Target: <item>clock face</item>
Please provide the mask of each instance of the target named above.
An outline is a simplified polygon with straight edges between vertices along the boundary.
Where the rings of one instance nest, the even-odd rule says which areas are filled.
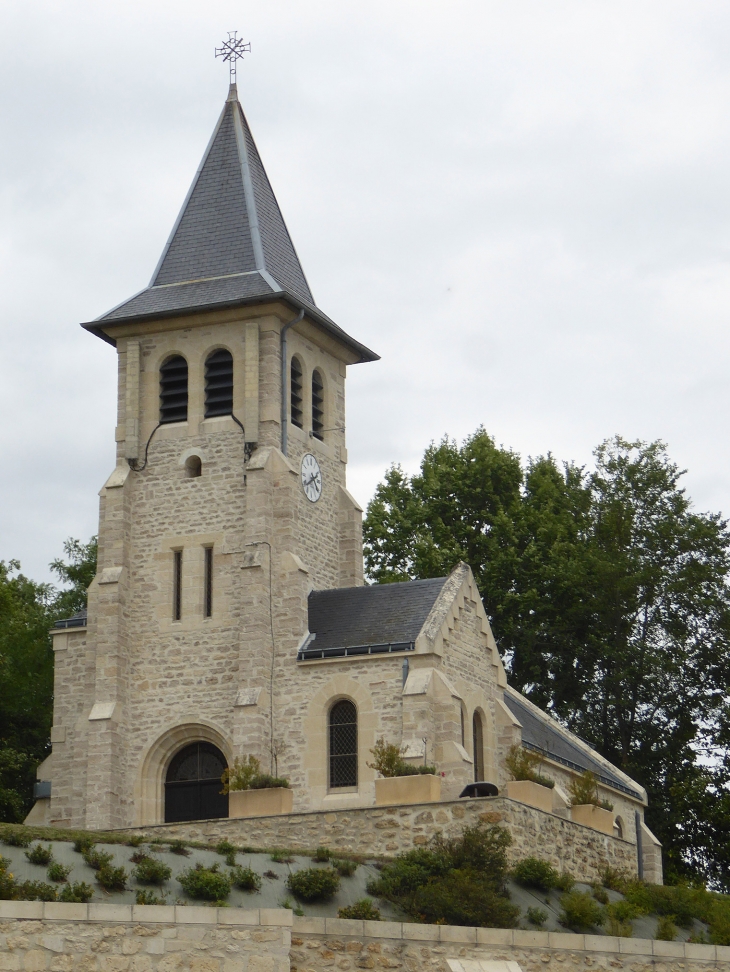
[[[317,502],[321,495],[322,491],[322,474],[318,463],[315,457],[311,454],[305,454],[302,459],[301,466],[301,480],[303,489],[308,499],[312,502]]]

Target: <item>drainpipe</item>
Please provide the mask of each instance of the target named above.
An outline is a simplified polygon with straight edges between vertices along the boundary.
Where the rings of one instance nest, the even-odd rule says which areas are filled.
[[[280,333],[281,351],[281,451],[286,456],[288,447],[287,442],[288,422],[289,418],[287,404],[288,406],[287,383],[287,333],[290,328],[301,321],[304,316],[304,310],[302,309],[295,318],[283,326]]]

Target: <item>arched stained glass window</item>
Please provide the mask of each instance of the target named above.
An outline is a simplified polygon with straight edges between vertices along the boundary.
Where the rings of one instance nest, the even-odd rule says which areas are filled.
[[[160,369],[160,423],[182,422],[187,421],[188,402],[188,365],[186,359],[180,355],[175,355],[165,360]]]
[[[205,363],[205,418],[231,414],[233,409],[233,359],[231,353],[225,349],[218,349],[208,356]]]
[[[352,787],[358,786],[358,754],[357,711],[355,705],[350,700],[341,700],[333,705],[329,714],[329,788]]]

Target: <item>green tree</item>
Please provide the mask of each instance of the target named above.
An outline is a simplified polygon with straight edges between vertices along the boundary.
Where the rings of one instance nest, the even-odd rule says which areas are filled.
[[[36,766],[50,753],[50,729],[52,721],[53,661],[49,632],[57,618],[70,616],[84,606],[87,587],[96,570],[96,541],[94,537],[87,545],[70,539],[63,545],[68,561],[57,560],[50,566],[68,586],[59,591],[51,585],[35,583],[21,573],[18,561],[0,562],[0,820],[13,822],[22,820],[31,807]]]
[[[605,756],[647,788],[651,804],[646,819],[664,844],[666,872],[670,878],[700,875],[730,888],[730,857],[727,746],[730,733],[727,700],[730,671],[730,532],[719,514],[697,514],[679,483],[682,473],[670,459],[663,444],[607,440],[595,452],[595,467],[591,472],[569,463],[560,466],[550,454],[521,464],[515,453],[498,447],[482,428],[460,446],[447,440],[426,450],[419,474],[411,477],[392,467],[369,505],[364,529],[367,574],[378,582],[445,574],[461,559],[472,567],[513,685],[593,744]]]

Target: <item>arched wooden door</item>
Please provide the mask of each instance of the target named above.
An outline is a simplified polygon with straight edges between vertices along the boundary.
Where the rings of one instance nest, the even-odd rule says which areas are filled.
[[[225,756],[216,746],[206,742],[196,742],[179,751],[172,760],[168,769],[165,786],[165,822],[174,822],[228,817],[228,795],[220,792],[224,788],[220,778],[227,767]]]

